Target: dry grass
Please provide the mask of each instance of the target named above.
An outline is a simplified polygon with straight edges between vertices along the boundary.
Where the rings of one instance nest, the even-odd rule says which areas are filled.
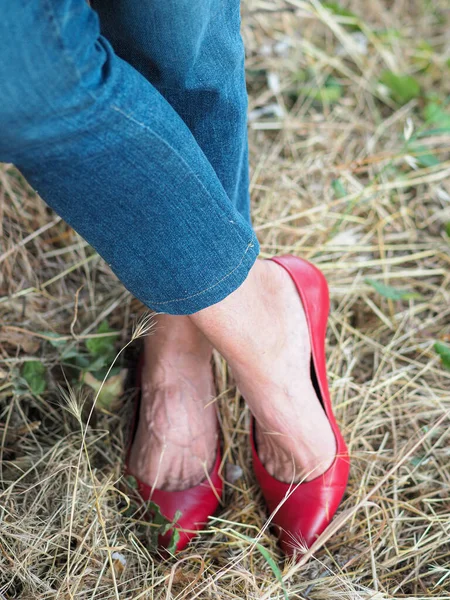
[[[415,153],[403,132],[431,129],[423,120],[426,92],[443,100],[450,92],[448,0],[361,0],[344,4],[362,17],[361,31],[355,33],[342,18],[328,15],[318,3],[299,0],[248,0],[244,6],[244,33],[248,50],[254,219],[264,256],[291,251],[311,259],[324,270],[330,282],[333,306],[328,333],[328,365],[334,404],[353,458],[350,483],[334,535],[298,565],[284,562],[268,529],[260,534],[267,517],[251,471],[247,431],[248,415],[219,358],[217,364],[226,462],[243,467],[242,477],[226,486],[225,505],[202,536],[177,558],[161,560],[149,546],[149,526],[126,510],[126,498],[120,486],[129,401],[94,413],[91,427],[85,428],[86,412],[92,404],[92,394],[81,409],[82,390],[63,396],[61,348],[50,344],[49,331],[67,338],[66,346],[79,351],[105,318],[121,334],[115,343],[117,351],[129,341],[141,307],[120,285],[97,255],[35,196],[12,166],[1,167],[0,395],[1,482],[0,501],[0,598],[78,599],[309,598],[313,600],[344,598],[450,598],[450,494],[449,445],[450,375],[433,349],[434,341],[450,341],[450,242],[443,225],[450,220],[450,134],[430,133],[421,138],[422,150],[438,158],[426,166],[410,157]],[[416,75],[424,93],[402,107],[391,100],[377,82],[384,69]],[[48,389],[32,395],[21,378],[25,362],[38,358],[46,365]],[[367,278],[416,294],[400,300],[385,298],[367,283]],[[311,96],[326,88],[331,74],[342,88],[337,102],[323,103]],[[134,362],[135,345],[117,359],[123,367]],[[264,548],[281,570],[282,584],[276,576]],[[111,555],[116,550],[127,559],[124,570]]]

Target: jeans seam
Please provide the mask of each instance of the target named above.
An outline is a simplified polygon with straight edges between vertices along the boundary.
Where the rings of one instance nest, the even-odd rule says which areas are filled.
[[[127,119],[131,122],[147,131],[173,152],[180,162],[195,179],[195,180],[200,187],[219,209],[224,216],[229,220],[227,215],[220,203],[214,197],[205,186],[194,170],[189,165],[178,151],[177,149],[173,147],[170,143],[145,124],[137,120],[132,116],[123,111],[121,108],[112,104],[110,108]],[[212,169],[221,187],[222,187],[221,183],[206,156],[204,156],[204,159]],[[239,231],[240,230],[236,230],[237,235],[241,241],[246,241]],[[224,189],[223,192],[230,204],[232,203]],[[195,138],[193,136],[194,143],[200,148]]]
[[[155,302],[151,300],[145,300],[150,305],[157,306],[161,306],[166,305],[171,303],[180,302],[194,298],[204,294],[209,291],[216,287],[232,275],[235,271],[239,269],[243,263],[250,249],[254,248],[256,239],[256,235],[253,235],[238,263],[231,271],[224,276],[218,281],[212,285],[200,291],[185,297],[181,298],[173,299],[161,302]]]
[[[124,117],[132,123],[141,128],[147,131],[172,151],[187,170],[187,171],[193,175],[198,184],[219,209],[224,217],[228,218],[227,214],[220,204],[212,195],[195,172],[175,148],[166,140],[158,134],[150,127],[134,118],[132,115],[128,114],[115,104],[106,105],[104,110],[111,109]],[[47,9],[47,13],[50,19],[55,36],[63,52],[67,62],[70,64],[75,74],[75,81],[78,85],[82,85],[82,79],[81,74],[77,66],[70,53],[65,46],[63,36],[59,27],[57,19],[52,7],[50,0],[45,0],[45,5]],[[96,95],[88,89],[84,89],[95,102],[97,99]],[[244,242],[246,240],[237,229],[236,233],[239,239]],[[114,93],[119,84],[117,83],[110,92]],[[209,164],[212,170],[214,171],[207,157],[204,156],[205,161]],[[154,87],[149,81],[144,78],[147,84]],[[222,191],[231,203],[225,190]],[[194,142],[198,147],[198,143],[193,135]],[[133,66],[127,63],[130,68],[134,70]],[[166,99],[162,96],[163,100],[170,105]],[[220,186],[221,182],[215,174]]]

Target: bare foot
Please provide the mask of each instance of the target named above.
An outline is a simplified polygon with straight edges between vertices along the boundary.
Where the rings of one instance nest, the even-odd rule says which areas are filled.
[[[145,363],[142,375],[142,393],[138,426],[130,454],[129,465],[131,472],[142,481],[155,488],[171,491],[187,489],[200,483],[211,470],[216,457],[217,439],[217,423],[216,408],[211,401],[215,396],[211,362],[211,345],[187,316],[157,315],[155,333],[145,338]]]
[[[306,318],[298,292],[288,273],[279,265],[271,261],[257,260],[243,284],[224,300],[190,316],[230,365],[239,388],[257,421],[256,437],[259,457],[271,475],[282,481],[311,480],[325,472],[334,460],[336,449],[336,441],[330,425],[313,386],[310,375],[311,348]]]

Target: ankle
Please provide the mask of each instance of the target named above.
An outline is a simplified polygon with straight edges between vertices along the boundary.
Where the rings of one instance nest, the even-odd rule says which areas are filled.
[[[188,316],[159,314],[155,316],[156,325],[152,334],[146,337],[144,341],[146,361],[152,361],[165,360],[170,356],[173,360],[188,359],[195,361],[209,361],[212,355],[212,346],[205,336]]]
[[[224,357],[231,365],[235,364],[244,368],[255,365],[255,356],[274,353],[279,345],[280,319],[280,311],[276,309],[277,304],[281,305],[277,279],[279,267],[269,261],[257,259],[250,271],[247,278],[239,288],[220,302],[189,316],[192,321],[211,343]]]

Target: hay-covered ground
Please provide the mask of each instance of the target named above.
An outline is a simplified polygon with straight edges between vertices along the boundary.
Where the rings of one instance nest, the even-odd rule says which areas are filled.
[[[131,340],[143,307],[126,292],[94,251],[44,205],[10,164],[0,167],[1,280],[0,285],[0,599],[225,599],[450,598],[450,369],[450,259],[450,110],[450,24],[448,0],[355,0],[325,5],[299,0],[247,0],[243,7],[243,29],[248,55],[253,216],[264,256],[289,252],[304,256],[322,268],[329,280],[333,304],[328,333],[328,367],[334,405],[352,456],[351,480],[332,537],[326,535],[312,557],[305,556],[298,565],[284,561],[266,524],[267,515],[252,474],[248,438],[249,417],[219,357],[216,361],[226,463],[223,470],[228,479],[224,505],[203,535],[177,558],[160,559],[151,545],[156,533],[127,502],[132,491],[121,478],[132,392],[118,396],[125,369],[133,364],[140,342],[136,340],[120,354],[101,394],[89,427],[84,427],[97,384],[117,352]]]

